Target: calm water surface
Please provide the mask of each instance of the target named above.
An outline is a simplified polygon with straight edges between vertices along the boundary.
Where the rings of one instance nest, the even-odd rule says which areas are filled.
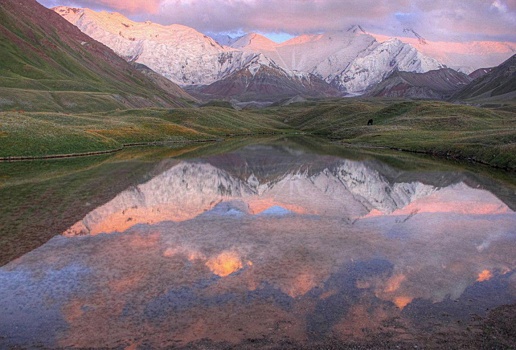
[[[69,225],[41,225],[40,230],[58,230],[50,241],[0,268],[0,343],[6,346],[84,348],[129,348],[192,347],[196,348],[289,347],[293,348],[325,345],[365,344],[381,347],[409,344],[436,346],[476,338],[475,324],[497,306],[516,303],[516,222],[514,189],[479,175],[427,165],[424,170],[389,165],[372,156],[339,156],[315,154],[293,141],[256,144],[218,155],[151,160],[143,168],[133,165],[138,161],[123,160],[88,191],[71,215],[66,215]],[[36,214],[31,220],[47,223],[50,213],[33,209]],[[53,188],[39,205],[44,207],[61,193]],[[85,175],[83,170],[67,174],[63,184],[75,183],[69,179]],[[131,180],[117,181],[115,176],[128,175],[124,167],[131,169]],[[16,199],[3,198],[2,207],[12,206]],[[11,208],[10,217],[22,214]],[[26,186],[22,173],[19,186]]]

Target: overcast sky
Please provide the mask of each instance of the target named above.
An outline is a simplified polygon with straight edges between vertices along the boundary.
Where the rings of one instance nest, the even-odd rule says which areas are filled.
[[[327,0],[86,0],[37,0],[47,7],[63,5],[119,12],[134,20],[149,20],[163,24],[183,24],[194,28],[202,32],[237,32],[283,33],[294,35],[344,29],[353,24],[360,24],[367,32],[390,35],[401,35],[404,28],[410,27],[428,40],[437,41],[461,41],[484,40],[516,42],[516,0]]]

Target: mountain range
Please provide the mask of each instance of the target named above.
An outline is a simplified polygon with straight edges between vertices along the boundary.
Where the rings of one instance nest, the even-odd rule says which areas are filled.
[[[412,46],[425,55],[432,57],[443,63],[448,67],[469,75],[475,70],[486,67],[493,67],[498,65],[516,53],[516,44],[512,42],[478,41],[460,42],[452,42],[434,41],[428,40],[410,28],[406,28],[403,36],[396,37],[401,41]],[[376,40],[381,42],[391,39],[386,35],[372,34]]]
[[[487,73],[490,68],[477,69],[470,78],[467,74],[474,70],[470,67],[483,63],[479,57],[487,57],[486,62],[508,56],[508,52],[514,50],[509,44],[475,43],[473,47],[458,43],[454,48],[444,44],[445,51],[439,53],[437,44],[427,40],[410,28],[405,28],[404,33],[414,38],[387,38],[367,33],[360,25],[354,25],[342,31],[298,36],[279,44],[259,34],[251,33],[238,38],[217,35],[212,38],[191,28],[180,25],[165,26],[150,22],[135,22],[118,13],[96,12],[91,10],[66,7],[57,7],[52,9],[85,33],[108,46],[128,61],[143,64],[186,89],[189,93],[201,99],[234,99],[242,101],[271,101],[297,96],[310,97],[348,96],[361,95],[406,98],[441,99],[449,98],[476,78]],[[452,57],[452,52],[468,52],[475,60],[466,60],[470,66],[461,66],[455,71],[441,62],[457,63]]]
[[[491,69],[487,70],[485,74],[480,74],[474,71],[476,79],[455,94],[453,98],[457,100],[479,99],[482,100],[503,100],[516,99],[516,55],[513,56],[498,66]]]
[[[150,22],[135,22],[118,13],[98,12],[88,9],[61,7],[48,10],[33,0],[5,0],[0,5],[1,24],[0,107],[9,109],[74,110],[95,109],[97,105],[107,109],[157,106],[166,107],[187,105],[198,100],[223,99],[228,100],[272,102],[295,97],[329,97],[365,95],[370,96],[427,99],[466,99],[478,96],[489,99],[489,89],[502,98],[511,98],[514,87],[513,64],[509,63],[505,74],[491,67],[477,69],[470,76],[447,67],[440,61],[421,52],[433,52],[427,46],[434,45],[412,30],[405,30],[418,40],[412,45],[395,37],[387,39],[367,33],[362,27],[355,25],[341,31],[299,36],[279,44],[261,35],[253,33],[237,38],[218,38],[230,45],[224,45],[192,28],[180,25],[165,26]],[[503,88],[498,88],[499,79],[508,79]],[[484,84],[481,89],[468,84]],[[508,53],[494,50],[499,55]]]
[[[275,43],[257,34],[246,35],[235,42],[232,46],[248,52],[259,52],[277,62],[282,68],[297,72],[306,72],[316,75],[341,91],[353,94],[359,94],[380,81],[396,69],[406,71],[411,71],[420,73],[435,69],[443,68],[444,66],[436,60],[423,55],[411,46],[403,43],[397,39],[393,39],[380,43],[370,35],[360,30],[358,26],[353,26],[344,31],[332,32],[316,35],[305,35],[297,37],[280,44]]]
[[[134,22],[120,14],[56,6],[55,11],[90,36],[108,46],[127,60],[142,63],[183,87],[202,87],[199,92],[204,93],[216,90],[223,98],[231,94],[260,93],[267,95],[276,94],[278,83],[291,89],[290,95],[302,92],[310,96],[320,96],[322,91],[344,94],[361,94],[372,85],[377,84],[396,69],[420,73],[445,67],[435,59],[425,56],[411,46],[395,39],[381,43],[356,25],[346,30],[316,35],[303,35],[278,44],[258,34],[247,34],[228,46],[221,45],[211,38],[191,28],[179,25],[164,26],[149,22]],[[268,87],[256,89],[257,83]]]

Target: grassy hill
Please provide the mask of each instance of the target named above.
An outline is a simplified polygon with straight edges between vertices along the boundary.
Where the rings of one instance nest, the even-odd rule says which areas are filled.
[[[516,169],[516,111],[512,109],[490,109],[433,101],[412,101],[362,100],[346,99],[348,100],[331,100],[318,103],[312,102],[296,104],[286,107],[280,107],[269,111],[292,128],[307,132],[318,134],[346,143],[365,146],[385,147],[415,152],[419,152],[460,159],[468,159],[505,168]],[[373,125],[367,125],[368,119],[373,119]]]
[[[0,5],[0,110],[55,111],[63,111],[80,112],[121,108],[158,106],[165,107],[188,106],[187,95],[178,88],[177,93],[160,87],[153,81],[117,55],[110,49],[87,36],[56,13],[40,5],[35,0],[1,0]]]
[[[103,112],[74,114],[50,112],[0,112],[0,157],[17,156],[37,156],[100,151],[120,148],[124,144],[164,141],[183,141],[212,140],[234,135],[271,133],[280,131],[284,124],[255,111],[237,111],[233,109],[217,107],[205,107],[201,108],[192,108],[162,109],[157,108],[137,109]]]

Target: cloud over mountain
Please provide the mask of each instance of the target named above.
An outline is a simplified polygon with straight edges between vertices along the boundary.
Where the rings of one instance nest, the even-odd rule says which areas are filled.
[[[413,27],[431,40],[499,40],[516,42],[516,0],[476,0],[451,2],[447,0],[424,0],[418,1],[394,0],[293,0],[286,2],[266,0],[140,0],[38,0],[46,6],[67,5],[118,11],[137,20],[150,20],[164,24],[176,23],[193,27],[201,31],[222,32],[252,31],[271,32],[284,32],[292,34],[300,34],[342,29],[359,22],[372,32],[380,32],[390,35],[397,35],[401,29],[407,26]]]

